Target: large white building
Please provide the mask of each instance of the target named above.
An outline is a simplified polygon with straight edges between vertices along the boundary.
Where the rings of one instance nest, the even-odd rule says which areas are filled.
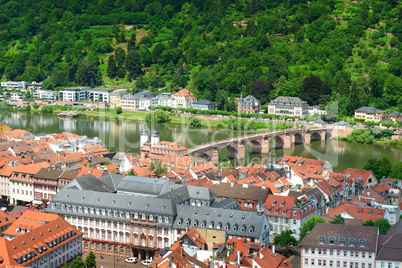
[[[87,100],[89,96],[90,87],[76,87],[74,88],[66,88],[58,93],[59,100],[62,101],[72,102],[79,101]]]
[[[56,100],[57,96],[57,92],[55,91],[47,90],[43,90],[40,89],[33,91],[33,95],[32,93],[33,98],[37,99],[41,99],[45,101],[48,101],[52,102]]]
[[[301,268],[326,267],[349,268],[376,268],[376,252],[378,241],[378,235],[379,231],[378,227],[332,224],[318,223],[314,228],[300,243],[301,253]]]
[[[162,106],[171,107],[172,105],[172,94],[170,93],[161,93],[156,96],[157,97],[152,98],[151,103],[152,106]]]
[[[170,105],[174,108],[192,108],[192,106],[193,102],[197,101],[197,100],[194,94],[187,90],[187,89],[184,88],[179,91],[172,96],[172,105]]]
[[[110,101],[110,97],[114,90],[112,89],[92,89],[89,91],[89,95],[88,97],[90,101],[97,102],[109,103]]]
[[[46,211],[59,214],[84,233],[84,251],[92,250],[97,253],[113,255],[114,250],[112,246],[116,247],[117,254],[122,257],[134,256],[143,259],[155,256],[157,252],[171,246],[188,229],[194,227],[221,230],[225,230],[228,237],[243,237],[255,242],[265,243],[269,241],[269,226],[267,218],[262,211],[256,212],[240,210],[237,202],[233,199],[221,200],[207,188],[202,187],[179,185],[168,180],[131,176],[108,175],[98,179],[92,176],[86,175],[73,181],[53,197]]]
[[[309,106],[306,101],[304,101],[297,97],[288,97],[280,96],[275,99],[270,101],[268,105],[268,114],[282,115],[287,116],[295,117],[299,118],[304,117],[308,117],[309,115]]]
[[[8,81],[6,82],[1,82],[1,87],[3,87],[9,89],[24,89],[27,84],[27,82],[21,81]]]

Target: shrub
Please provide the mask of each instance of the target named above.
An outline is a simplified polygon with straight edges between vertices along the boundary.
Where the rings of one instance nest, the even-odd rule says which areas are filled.
[[[46,105],[42,107],[41,112],[44,113],[52,113],[53,111],[53,110],[52,106],[48,105]]]
[[[122,112],[122,107],[118,106],[116,109],[116,114],[121,114]]]

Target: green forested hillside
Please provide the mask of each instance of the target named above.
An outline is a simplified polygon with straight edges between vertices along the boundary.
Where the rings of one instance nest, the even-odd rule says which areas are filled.
[[[382,1],[343,1],[331,0],[307,1],[253,0],[249,1],[231,0],[156,1],[134,0],[28,0],[14,1],[0,0],[0,72],[3,80],[44,81],[44,88],[54,89],[65,86],[84,85],[95,86],[132,83],[134,91],[147,88],[166,87],[171,90],[185,86],[199,98],[215,100],[219,109],[225,109],[226,96],[233,98],[251,93],[265,102],[279,95],[298,96],[313,104],[337,106],[335,101],[339,102],[340,117],[349,115],[360,106],[372,105],[381,109],[402,109],[402,42],[402,5],[393,0]]]

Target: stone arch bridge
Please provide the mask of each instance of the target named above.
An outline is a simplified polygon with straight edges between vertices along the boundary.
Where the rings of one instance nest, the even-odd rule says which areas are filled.
[[[303,129],[298,129],[294,128],[260,133],[239,137],[231,138],[223,140],[206,143],[188,149],[189,155],[195,156],[199,155],[214,163],[219,163],[219,153],[223,148],[227,148],[229,153],[229,158],[238,158],[242,159],[245,158],[247,144],[252,144],[253,152],[258,153],[269,153],[269,142],[273,139],[275,143],[275,148],[291,148],[292,144],[309,144],[313,141],[318,140],[325,140],[334,137],[344,137],[353,131],[353,129],[341,129],[322,127],[321,128]]]

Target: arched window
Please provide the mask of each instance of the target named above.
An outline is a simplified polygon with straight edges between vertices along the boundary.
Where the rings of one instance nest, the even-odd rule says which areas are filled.
[[[334,237],[330,237],[329,240],[329,245],[335,245],[335,238]]]
[[[349,238],[349,247],[355,247],[356,246],[356,242],[355,238]]]
[[[365,239],[360,239],[359,242],[359,247],[365,248],[366,247],[366,243]]]

